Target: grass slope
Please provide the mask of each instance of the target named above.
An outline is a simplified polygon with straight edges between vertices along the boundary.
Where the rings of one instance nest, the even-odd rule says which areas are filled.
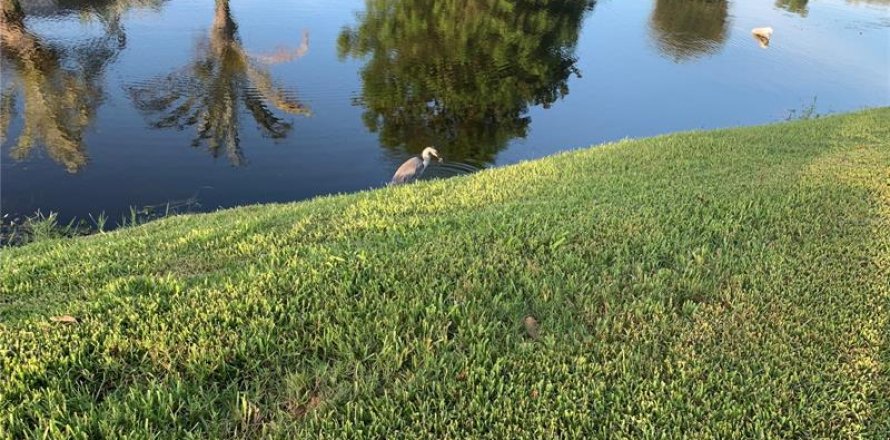
[[[120,438],[125,437],[434,438],[592,436],[619,438],[887,437],[890,432],[890,326],[890,108],[764,127],[680,134],[617,143],[464,177],[285,205],[252,206],[205,215],[175,217],[126,230],[79,239],[50,241],[1,251],[0,294],[0,437]],[[539,322],[537,339],[522,328],[526,314]],[[51,322],[49,318],[66,313],[78,318],[76,325]]]

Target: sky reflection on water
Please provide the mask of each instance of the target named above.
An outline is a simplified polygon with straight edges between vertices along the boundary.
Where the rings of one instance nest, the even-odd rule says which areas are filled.
[[[63,220],[103,211],[115,218],[132,207],[195,199],[203,210],[248,203],[298,200],[322,194],[353,191],[383,185],[398,164],[434,143],[452,165],[429,170],[428,177],[441,177],[542,156],[562,150],[628,137],[640,137],[673,131],[773,122],[813,105],[819,114],[890,104],[890,9],[887,1],[786,1],[658,0],[639,2],[569,0],[504,3],[467,0],[443,3],[435,9],[418,0],[317,1],[109,0],[101,1],[50,0],[38,2],[2,2],[2,71],[0,177],[0,208],[4,214],[59,211]],[[751,27],[772,26],[776,31],[769,49],[762,49],[750,36]]]

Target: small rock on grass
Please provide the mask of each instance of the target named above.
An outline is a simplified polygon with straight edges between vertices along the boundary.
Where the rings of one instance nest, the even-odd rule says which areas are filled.
[[[539,325],[538,321],[533,315],[528,315],[523,318],[522,322],[525,329],[529,337],[533,339],[537,339],[539,335]]]

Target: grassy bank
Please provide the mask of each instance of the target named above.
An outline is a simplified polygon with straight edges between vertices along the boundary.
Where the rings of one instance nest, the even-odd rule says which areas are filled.
[[[890,108],[810,121],[627,141],[463,177],[286,205],[252,206],[205,215],[175,217],[116,232],[69,240],[54,240],[2,251],[0,280],[0,436],[119,437],[124,433],[165,437],[399,438],[544,437],[552,436],[743,438],[770,437],[886,438],[890,430],[890,309]],[[52,322],[59,315],[72,315],[78,323]]]

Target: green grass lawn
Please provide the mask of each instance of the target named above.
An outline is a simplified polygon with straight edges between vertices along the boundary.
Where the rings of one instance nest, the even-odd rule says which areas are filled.
[[[290,204],[252,206],[209,214],[174,217],[106,234],[47,241],[1,251],[0,286],[0,437],[121,438],[125,435],[168,438],[264,437],[295,438],[663,438],[889,438],[890,422],[890,108],[762,127],[678,134],[616,143],[462,177]],[[50,317],[72,315],[78,323],[58,323]]]

